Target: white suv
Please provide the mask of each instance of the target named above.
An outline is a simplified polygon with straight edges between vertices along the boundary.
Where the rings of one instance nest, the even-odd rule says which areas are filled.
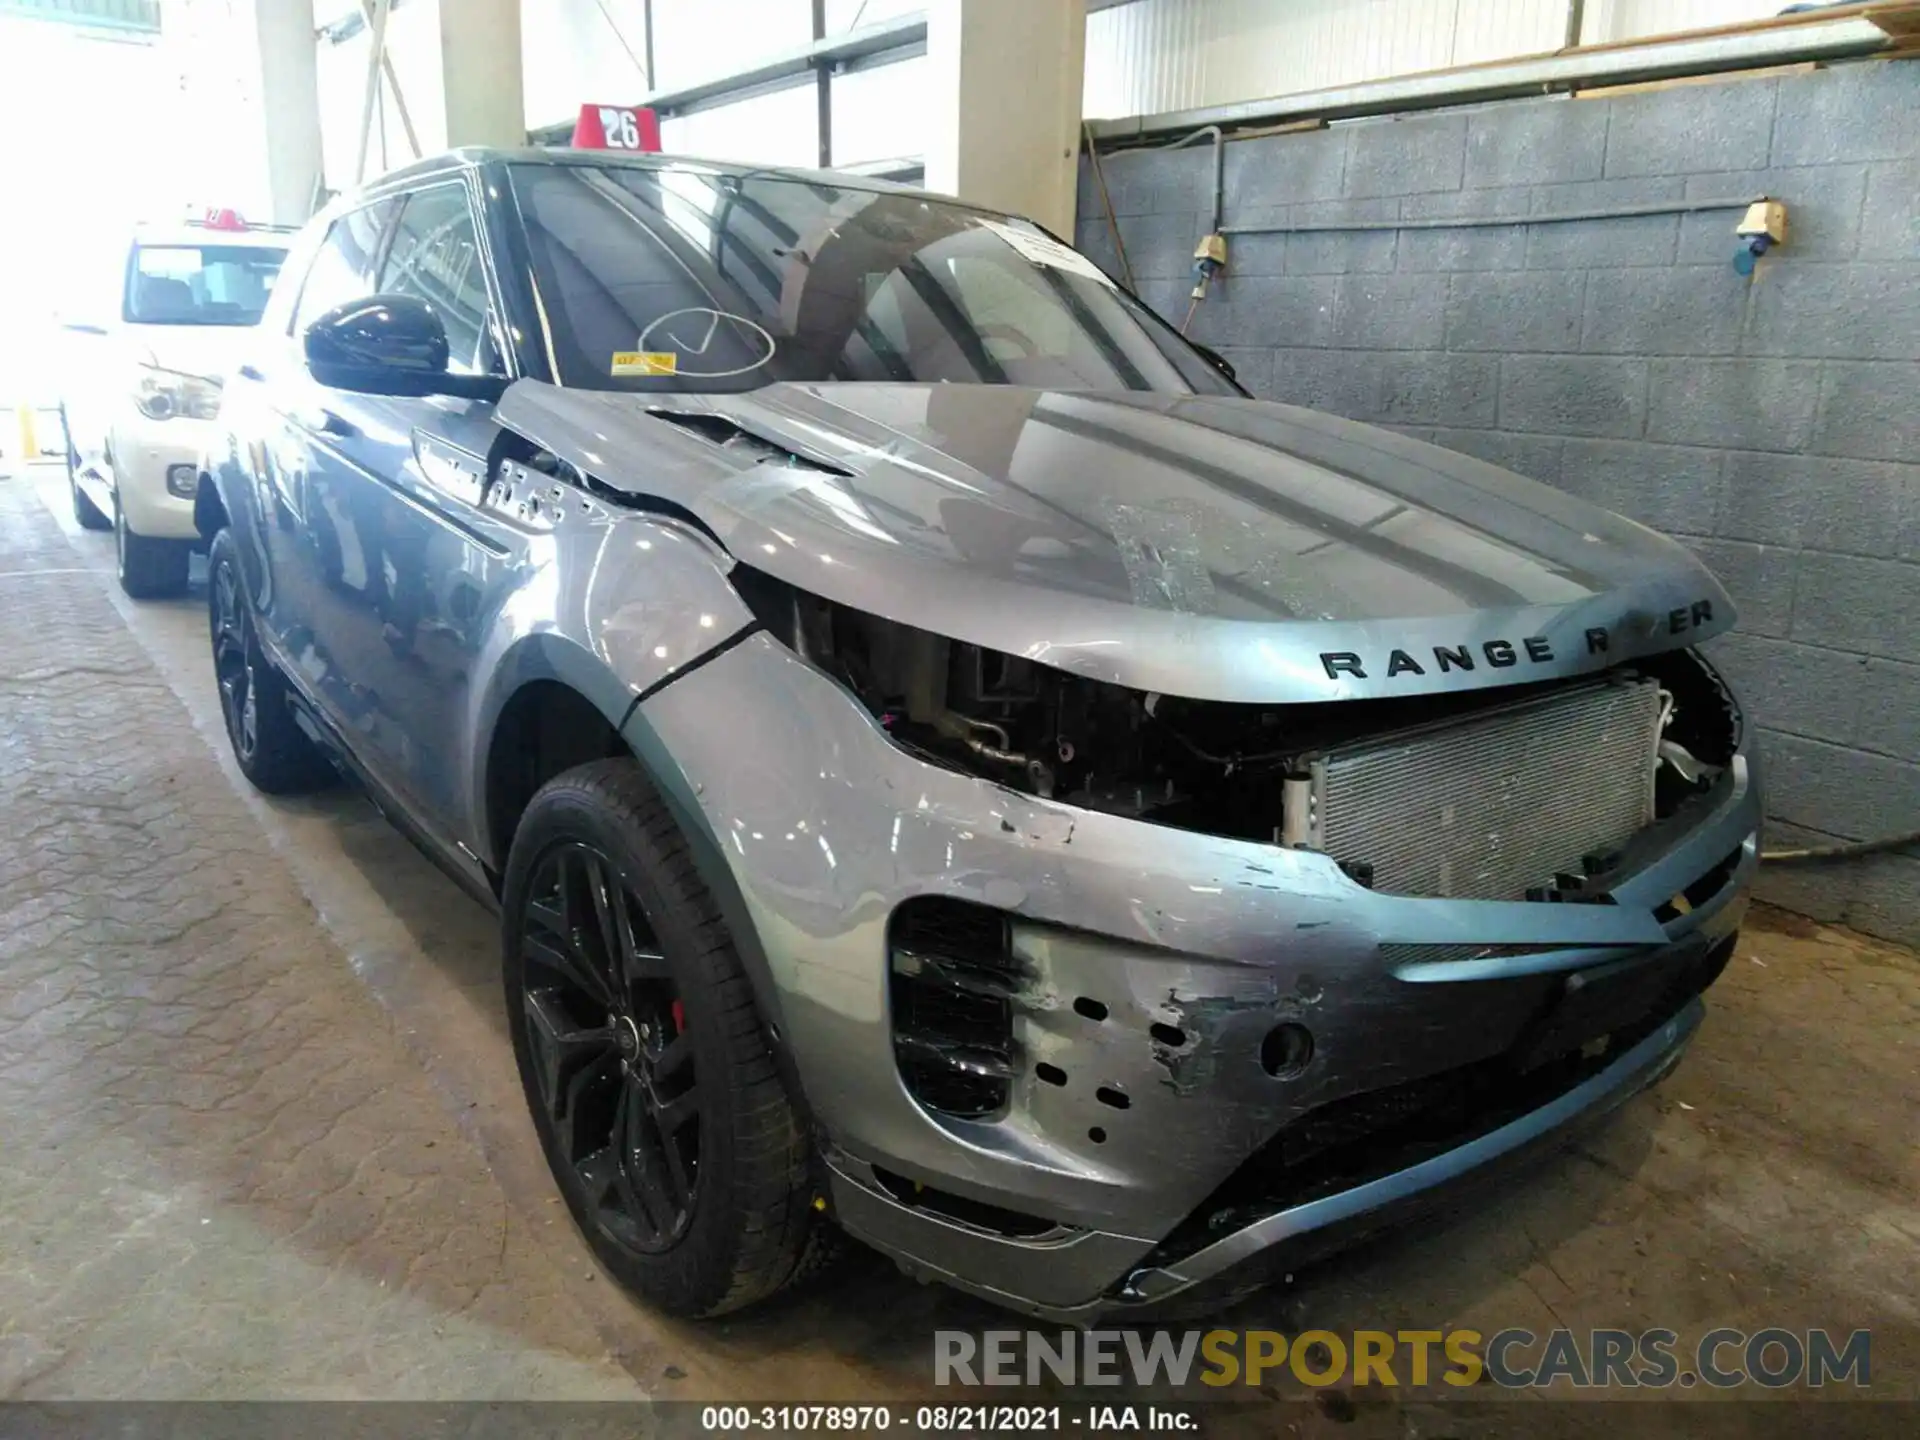
[[[69,323],[67,329],[95,339],[76,352],[62,388],[61,405],[74,514],[82,527],[116,530],[119,579],[126,593],[139,599],[178,594],[186,588],[190,551],[200,542],[192,516],[201,461],[226,375],[263,310],[289,243],[284,232],[248,226],[229,211],[198,224],[140,232],[129,246],[116,316],[103,323]]]

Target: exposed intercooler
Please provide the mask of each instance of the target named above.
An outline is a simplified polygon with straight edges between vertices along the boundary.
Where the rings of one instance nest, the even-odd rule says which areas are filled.
[[[1587,858],[1612,852],[1652,821],[1663,700],[1657,680],[1617,679],[1587,684],[1476,714],[1324,751],[1307,762],[1311,799],[1305,841],[1369,880],[1378,891],[1405,895],[1481,899],[1519,899],[1563,873],[1579,875]]]

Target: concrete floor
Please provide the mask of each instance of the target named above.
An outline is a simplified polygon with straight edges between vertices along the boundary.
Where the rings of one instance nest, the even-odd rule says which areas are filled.
[[[492,922],[346,789],[301,803],[267,802],[247,789],[230,762],[208,673],[203,599],[134,606],[112,585],[110,538],[73,527],[61,472],[43,468],[0,482],[0,1398],[701,1398],[878,1400],[929,1397],[933,1329],[1007,1327],[1008,1318],[859,1256],[816,1289],[747,1317],[705,1326],[668,1322],[632,1304],[598,1272],[560,1211],[523,1112],[498,1002]],[[1343,1256],[1219,1320],[1263,1329],[1669,1327],[1691,1337],[1713,1326],[1873,1328],[1874,1395],[1920,1400],[1920,965],[1912,954],[1773,912],[1759,913],[1720,985],[1694,1053],[1665,1085],[1478,1213]],[[1316,1432],[1350,1418],[1336,1399],[1249,1417],[1215,1430]],[[1309,1394],[1289,1380],[1268,1392],[1275,1402]]]

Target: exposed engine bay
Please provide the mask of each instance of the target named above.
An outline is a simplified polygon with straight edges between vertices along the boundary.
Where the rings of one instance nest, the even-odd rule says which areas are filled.
[[[834,1218],[916,1269],[1075,1323],[1284,1259],[1272,1236],[1318,1244],[1326,1216],[1396,1215],[1444,1172],[1464,1182],[1664,1075],[1699,1024],[1699,995],[1730,955],[1756,867],[1762,796],[1736,702],[1698,651],[1735,624],[1733,600],[1681,545],[1493,468],[1327,416],[1246,401],[849,380],[607,394],[522,379],[496,411],[523,470],[493,487],[512,536],[536,532],[509,592],[613,673],[601,708],[660,787],[732,924],[750,924],[771,1039],[791,1057],[823,1146]]]
[[[1273,706],[1229,704],[1135,691],[898,624],[808,594],[742,566],[732,578],[771,632],[842,683],[868,708],[897,744],[934,763],[1081,808],[1204,833],[1292,846],[1312,845],[1310,811],[1315,760],[1337,748],[1444,730],[1523,699],[1633,682],[1657,700],[1657,732],[1632,754],[1637,774],[1616,776],[1618,785],[1646,788],[1649,822],[1710,787],[1737,748],[1739,713],[1718,677],[1690,650],[1622,666],[1604,676],[1437,696]],[[1342,860],[1354,878],[1371,884],[1367,864]]]

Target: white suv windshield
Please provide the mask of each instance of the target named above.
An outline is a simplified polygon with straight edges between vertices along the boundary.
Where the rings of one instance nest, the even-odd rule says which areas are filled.
[[[137,246],[129,267],[123,317],[130,323],[177,325],[250,326],[258,322],[284,258],[283,249],[237,244]]]

